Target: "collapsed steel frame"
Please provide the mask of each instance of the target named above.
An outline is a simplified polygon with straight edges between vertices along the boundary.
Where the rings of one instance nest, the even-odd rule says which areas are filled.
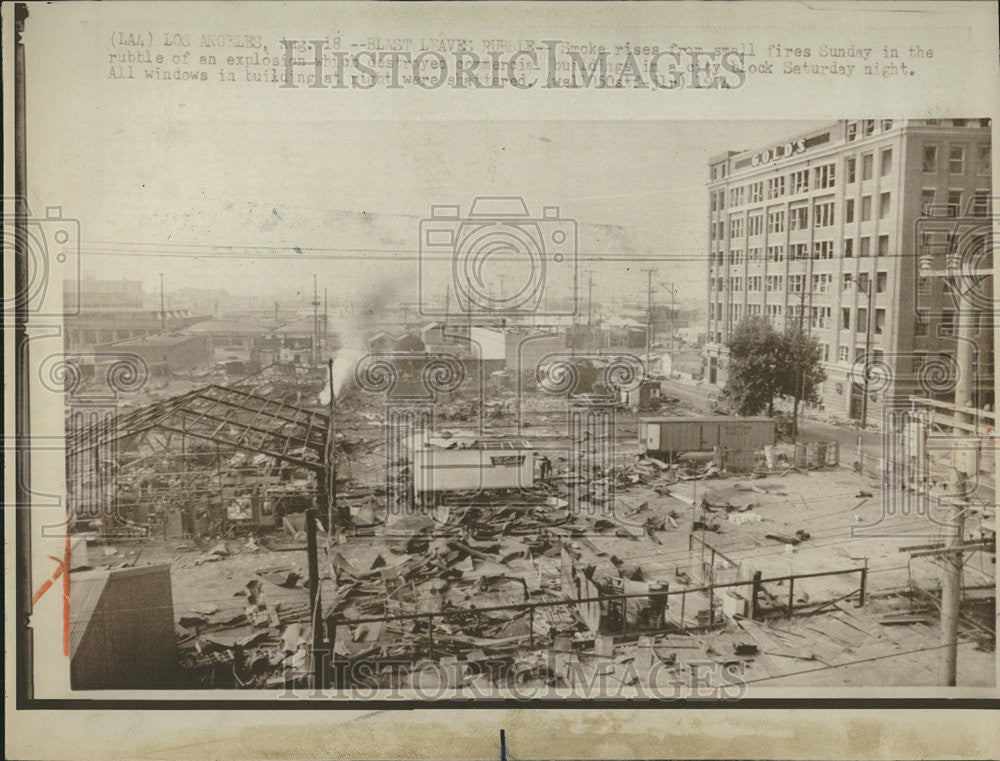
[[[330,414],[275,400],[232,387],[210,385],[122,414],[114,414],[93,418],[72,418],[67,433],[66,455],[71,475],[82,482],[95,475],[97,501],[113,501],[117,485],[104,475],[104,464],[110,462],[117,473],[121,441],[143,442],[155,449],[170,451],[175,435],[180,437],[183,454],[188,438],[215,444],[217,453],[224,449],[264,455],[277,462],[311,471],[316,476],[318,505],[325,505],[330,497],[333,439]]]

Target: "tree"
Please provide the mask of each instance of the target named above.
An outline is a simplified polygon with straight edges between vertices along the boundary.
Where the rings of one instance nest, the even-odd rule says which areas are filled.
[[[783,333],[778,332],[767,318],[745,318],[738,324],[728,345],[730,351],[729,378],[722,395],[739,415],[755,415],[766,410],[768,415],[773,415],[775,397],[793,398],[793,428],[797,432],[798,407],[801,400],[812,402],[818,401],[819,388],[826,376],[821,364],[822,352],[819,343],[796,326],[791,326]]]
[[[785,350],[785,367],[782,373],[783,387],[780,394],[793,399],[793,432],[798,435],[798,413],[800,401],[815,402],[819,401],[819,387],[827,377],[822,365],[822,351],[818,342],[796,325],[786,330],[783,339]]]
[[[774,398],[784,393],[787,386],[786,380],[782,377],[784,345],[782,334],[778,333],[767,319],[757,317],[743,319],[736,327],[728,344],[730,355],[728,380],[722,395],[739,415],[755,415],[766,409],[772,415]]]

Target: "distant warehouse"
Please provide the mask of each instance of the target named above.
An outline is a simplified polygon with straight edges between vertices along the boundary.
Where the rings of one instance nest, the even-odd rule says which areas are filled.
[[[141,357],[149,367],[152,374],[161,374],[182,372],[206,366],[211,362],[212,356],[209,350],[206,336],[177,332],[162,333],[118,341],[98,346],[95,351],[98,356],[103,352],[113,353],[117,355],[124,353],[134,354]]]

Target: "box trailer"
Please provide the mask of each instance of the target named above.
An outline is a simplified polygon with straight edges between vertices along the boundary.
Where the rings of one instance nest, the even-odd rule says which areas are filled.
[[[768,445],[774,445],[776,438],[776,421],[766,417],[711,416],[707,417],[644,417],[640,419],[639,432],[639,444],[646,454],[666,459],[670,459],[686,452],[714,451],[717,447],[735,457],[744,459]]]
[[[409,438],[407,445],[410,454],[414,495],[439,492],[524,489],[531,488],[535,482],[535,451],[527,440],[514,437],[468,436],[444,437],[415,435]]]

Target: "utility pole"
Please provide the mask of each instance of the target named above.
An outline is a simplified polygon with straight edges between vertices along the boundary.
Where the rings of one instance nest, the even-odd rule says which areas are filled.
[[[969,457],[971,453],[955,449],[953,453],[955,476],[954,496],[949,502],[949,521],[951,532],[946,542],[947,551],[942,557],[946,572],[942,585],[941,624],[943,677],[945,686],[955,686],[957,679],[957,642],[961,595],[962,569],[965,555],[959,548],[963,545],[965,505],[969,489],[969,479],[975,469],[975,458]],[[953,282],[952,290],[958,302],[956,334],[956,355],[957,373],[954,398],[954,435],[968,436],[973,417],[967,411],[973,404],[974,348],[976,344],[974,333],[975,313],[969,295],[962,291],[962,282]]]
[[[319,583],[318,551],[316,522],[317,518],[317,512],[315,508],[309,508],[305,514],[307,545],[308,587],[312,641],[311,652],[313,658],[314,678],[314,688],[318,689],[322,688],[324,660],[321,654],[321,644],[323,640],[322,629],[323,624]]]
[[[312,304],[313,308],[313,330],[312,353],[312,363],[314,366],[318,363],[319,357],[319,349],[318,344],[319,340],[318,329],[319,324],[318,317],[318,308],[319,304],[318,295],[317,277],[314,272],[313,279],[314,283]]]
[[[942,678],[945,686],[957,686],[957,652],[961,591],[962,568],[964,561],[964,552],[960,549],[963,541],[964,529],[964,509],[957,499],[952,501],[949,511],[949,522],[953,532],[946,541],[946,551],[939,557],[945,568],[945,575],[942,584],[941,615],[942,659]]]
[[[160,287],[160,305],[161,327],[161,333],[165,331],[165,309],[164,286],[164,273],[159,273]]]
[[[647,289],[647,330],[646,353],[646,370],[647,376],[651,374],[650,361],[651,363],[651,351],[653,340],[653,298],[652,276],[659,271],[654,268],[643,268],[642,271],[647,273],[648,280]]]
[[[675,286],[672,282],[671,284],[661,283],[661,286],[668,290],[671,296],[670,307],[670,319],[669,324],[670,342],[671,375],[673,372],[673,368],[675,348],[674,339],[675,325],[674,321],[675,313]]]
[[[324,286],[323,316],[322,339],[322,345],[324,352],[328,350],[328,290],[327,286]]]
[[[869,277],[866,282],[866,287],[863,291],[868,297],[866,319],[866,335],[862,405],[860,427],[863,431],[866,427],[869,391],[870,371],[873,316],[873,302],[875,289],[873,285],[873,278]],[[858,286],[862,291],[859,281]]]
[[[593,271],[588,269],[588,292],[587,315],[587,321],[588,331],[592,330],[592,307]]]

